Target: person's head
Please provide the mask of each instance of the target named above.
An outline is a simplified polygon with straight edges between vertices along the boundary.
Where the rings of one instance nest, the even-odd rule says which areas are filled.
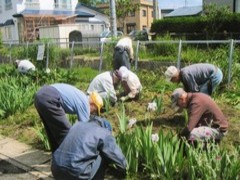
[[[127,81],[129,74],[129,70],[126,68],[128,67],[122,66],[118,69],[120,70],[117,70],[117,74],[118,78],[122,81]]]
[[[96,92],[91,92],[89,96],[90,110],[90,112],[91,114],[96,113],[99,115],[100,115],[100,111],[103,106],[103,100],[101,96]]]
[[[20,62],[20,60],[16,60],[14,63],[14,64],[17,69]]]
[[[165,74],[167,81],[172,81],[170,82],[178,83],[180,82],[179,71],[175,66],[169,66],[165,72],[164,74]]]
[[[178,88],[174,90],[171,96],[172,108],[173,108],[177,111],[179,108],[183,109],[181,108],[186,108],[188,103],[187,95],[187,91],[186,93],[182,88]]]

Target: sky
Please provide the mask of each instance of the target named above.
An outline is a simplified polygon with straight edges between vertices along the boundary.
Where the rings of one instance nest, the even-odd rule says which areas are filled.
[[[159,7],[162,9],[174,9],[186,6],[188,7],[191,6],[198,6],[202,5],[202,0],[158,0],[159,3]]]

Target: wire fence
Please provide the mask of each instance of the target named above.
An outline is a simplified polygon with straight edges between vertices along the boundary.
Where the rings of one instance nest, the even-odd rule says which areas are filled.
[[[202,49],[203,45],[205,49],[210,46],[223,46],[224,51],[227,55],[225,60],[227,64],[227,69],[223,69],[227,72],[227,82],[230,83],[232,76],[232,70],[234,54],[234,50],[236,49],[236,45],[240,43],[240,40],[235,40],[231,39],[229,40],[193,40],[159,41],[133,41],[134,50],[135,54],[135,59],[133,67],[136,71],[140,68],[145,68],[149,67],[150,70],[153,70],[164,64],[167,65],[171,64],[175,65],[179,68],[184,66],[184,62],[182,60],[182,56],[184,52],[184,48],[191,46],[196,46]],[[98,40],[96,41],[92,40],[90,41],[72,42],[68,42],[67,40],[63,42],[59,41],[39,42],[29,43],[31,42],[22,43],[4,42],[4,46],[8,49],[6,56],[0,56],[1,62],[13,63],[14,59],[20,59],[14,50],[19,47],[24,48],[24,55],[22,55],[22,58],[26,59],[30,58],[30,54],[35,53],[37,58],[39,51],[38,47],[44,45],[44,55],[41,61],[45,63],[45,68],[49,68],[49,65],[56,54],[51,53],[53,47],[58,47],[62,51],[68,50],[68,52],[65,58],[59,59],[65,63],[65,67],[71,68],[75,65],[78,60],[79,56],[77,51],[86,50],[80,53],[81,55],[80,59],[84,60],[86,55],[90,52],[95,56],[89,59],[94,59],[94,66],[100,71],[102,71],[104,67],[110,67],[109,63],[111,60],[113,55],[113,51],[116,41],[108,41],[102,42]],[[173,55],[169,57],[163,61],[158,60],[161,55],[161,59],[163,54],[168,52],[169,50],[168,46],[171,46],[175,48]],[[165,49],[159,51],[158,46],[165,46]],[[36,46],[35,51],[31,52],[30,47]],[[88,66],[92,63],[87,62],[84,66]],[[141,67],[141,63],[145,64]],[[111,59],[108,61],[105,59]],[[155,53],[154,55],[153,50]]]

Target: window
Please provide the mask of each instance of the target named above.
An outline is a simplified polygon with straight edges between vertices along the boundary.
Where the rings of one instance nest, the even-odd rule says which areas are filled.
[[[135,12],[129,12],[128,15],[130,17],[134,17],[135,16]]]
[[[11,27],[7,26],[6,25],[5,30],[6,39],[11,40],[12,38],[12,34]]]
[[[127,26],[127,34],[128,34],[134,30],[136,29],[136,23],[128,23]]]
[[[12,9],[12,4],[11,0],[5,0],[5,10],[9,10]]]
[[[146,10],[142,10],[142,16],[145,17],[146,17]]]
[[[94,25],[91,25],[91,29],[93,32],[94,28]]]
[[[71,0],[54,0],[54,4],[55,8],[66,9],[72,8],[71,7]]]

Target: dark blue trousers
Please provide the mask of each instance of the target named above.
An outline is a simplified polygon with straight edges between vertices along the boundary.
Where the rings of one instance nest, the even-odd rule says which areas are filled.
[[[53,152],[57,149],[67,134],[70,128],[71,128],[71,124],[67,118],[65,111],[62,106],[62,100],[60,94],[54,87],[50,86],[43,86],[36,94],[34,103],[40,117],[44,125],[48,138],[50,145],[52,153]]]

